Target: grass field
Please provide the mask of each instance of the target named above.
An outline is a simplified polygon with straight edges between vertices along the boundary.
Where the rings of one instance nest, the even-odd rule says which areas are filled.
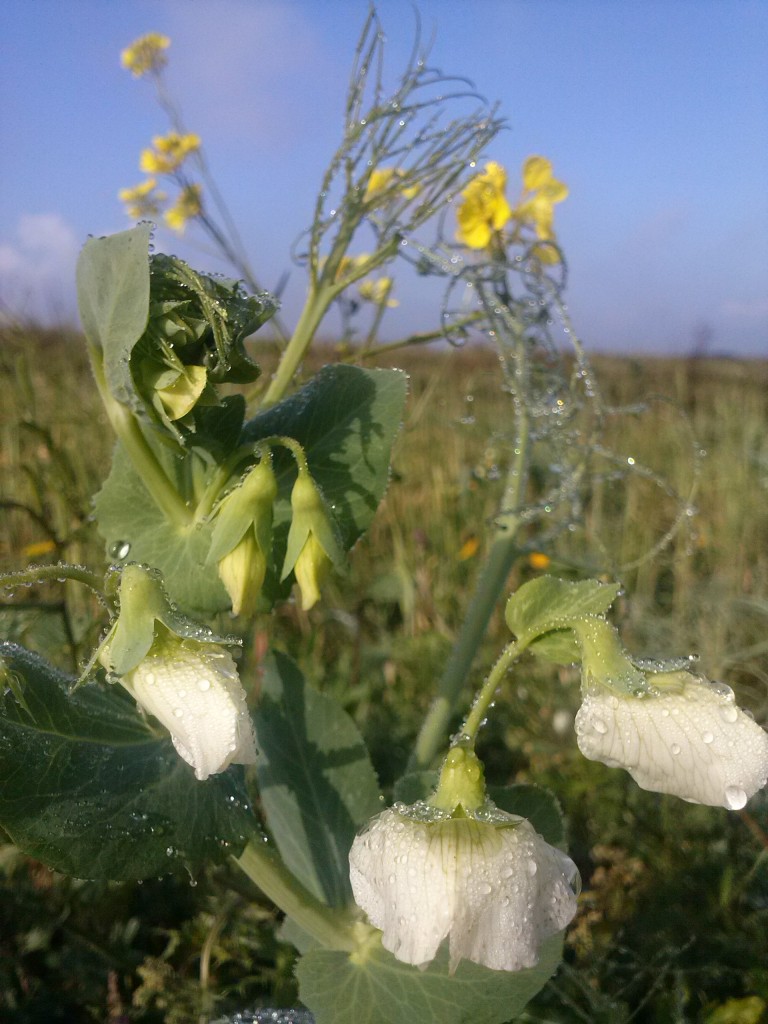
[[[578,916],[567,935],[565,967],[528,1008],[526,1021],[753,1024],[768,1018],[768,799],[763,791],[745,811],[729,814],[640,791],[626,775],[582,759],[576,747],[571,723],[579,702],[578,678],[570,669],[546,672],[525,661],[505,684],[479,747],[492,782],[532,781],[555,790],[569,821],[571,851],[585,882]],[[510,576],[509,591],[538,572],[546,555],[550,572],[570,578],[594,573],[624,584],[616,619],[628,646],[640,654],[699,655],[702,672],[727,681],[761,724],[768,724],[768,363],[697,359],[600,358],[593,361],[607,409],[604,440],[576,522],[542,545],[532,531]],[[429,350],[398,354],[389,361],[411,373],[411,394],[387,496],[372,529],[354,551],[349,575],[332,583],[329,601],[308,615],[288,604],[252,638],[286,647],[318,685],[340,695],[366,735],[384,786],[401,771],[470,596],[500,494],[499,468],[509,444],[510,398],[500,386],[496,356],[484,349]],[[221,867],[190,886],[186,877],[122,887],[62,878],[0,845],[0,1018],[18,1024],[42,1021],[194,1021],[204,1009],[292,1003],[291,949],[276,942],[273,909]],[[0,338],[2,481],[0,492],[0,567],[8,572],[34,561],[104,564],[102,545],[90,520],[90,499],[107,471],[112,443],[78,339],[11,330]],[[96,603],[70,584],[18,591],[0,607],[0,632],[72,668],[86,655],[103,625]],[[507,637],[500,612],[494,619],[466,692],[489,667]]]

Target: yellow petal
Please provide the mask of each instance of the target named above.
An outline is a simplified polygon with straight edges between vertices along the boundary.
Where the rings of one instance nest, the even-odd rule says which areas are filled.
[[[535,191],[541,189],[549,183],[552,177],[552,162],[543,156],[532,156],[527,159],[523,166],[523,183],[525,188],[530,191]]]
[[[191,411],[206,386],[207,374],[205,367],[194,365],[185,367],[173,383],[156,391],[170,420],[176,420],[181,419]]]

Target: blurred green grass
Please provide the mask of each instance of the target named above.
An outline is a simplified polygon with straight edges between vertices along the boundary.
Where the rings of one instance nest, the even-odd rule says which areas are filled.
[[[569,820],[571,849],[585,880],[580,912],[568,935],[566,965],[527,1010],[528,1021],[693,1022],[764,1021],[768,994],[768,801],[764,793],[737,815],[639,791],[627,775],[584,760],[576,750],[571,723],[579,702],[577,675],[522,663],[506,683],[479,745],[492,782],[534,781],[555,789]],[[640,655],[699,655],[702,672],[728,681],[762,724],[768,723],[768,516],[768,361],[596,358],[593,365],[607,405],[630,410],[606,416],[604,444],[617,458],[598,457],[580,523],[541,548],[533,531],[524,541],[560,576],[600,573],[625,585],[615,616],[628,645]],[[292,603],[258,624],[248,646],[257,653],[268,638],[294,655],[317,685],[334,692],[360,723],[385,787],[400,773],[469,599],[501,492],[499,473],[512,411],[493,351],[416,349],[390,359],[412,376],[408,411],[396,448],[391,485],[373,527],[353,553],[348,577],[334,580],[322,605],[307,616]],[[147,888],[76,883],[59,877],[4,846],[0,860],[0,903],[5,924],[0,934],[0,1017],[19,1024],[41,1020],[185,1022],[200,1012],[292,1001],[291,952],[274,939],[274,912],[223,867],[210,872],[191,890],[186,879],[147,884],[154,894],[148,911]],[[10,572],[34,561],[104,564],[103,548],[90,519],[90,500],[108,469],[112,441],[78,337],[18,329],[0,335],[0,469],[0,569]],[[69,584],[32,587],[5,598],[0,608],[0,631],[71,668],[86,655],[104,623],[93,597]],[[500,607],[467,685],[467,699],[507,638]],[[540,561],[523,554],[510,575],[509,590],[539,572]],[[209,950],[211,986],[200,994],[201,947]],[[663,550],[643,558],[679,519],[680,527]],[[626,470],[629,457],[649,473]]]

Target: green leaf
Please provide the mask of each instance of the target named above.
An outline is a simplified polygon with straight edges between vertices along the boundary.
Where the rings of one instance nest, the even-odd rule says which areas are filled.
[[[426,800],[435,790],[439,780],[439,770],[422,770],[414,772],[409,772],[399,778],[395,783],[392,796],[394,802],[413,804],[419,801]]]
[[[382,808],[377,780],[361,736],[352,720],[334,699],[307,686],[297,666],[285,655],[274,651],[265,661],[260,703],[254,716],[258,754],[257,769],[261,800],[270,830],[286,865],[315,896],[334,906],[344,906],[350,899],[348,853],[357,830]]]
[[[592,580],[574,582],[561,580],[550,576],[541,576],[521,586],[509,599],[506,608],[506,623],[521,644],[529,644],[537,637],[552,630],[567,628],[581,619],[605,614],[620,590],[620,584],[605,584]]]
[[[0,824],[20,849],[57,870],[83,878],[126,880],[160,876],[182,864],[192,872],[206,863],[240,853],[255,827],[239,768],[198,783],[191,767],[178,756],[167,734],[159,738],[149,728],[121,686],[88,685],[70,695],[72,680],[33,654],[13,644],[1,644],[0,661],[23,682],[24,708],[9,692],[0,698]]]
[[[111,471],[94,502],[99,531],[106,540],[107,555],[114,564],[136,562],[160,569],[170,598],[189,614],[205,617],[229,608],[229,598],[219,578],[216,564],[207,563],[213,527],[211,520],[180,528],[168,521],[142,484],[122,446],[118,444],[115,449]],[[176,460],[180,467],[184,460]]]
[[[501,810],[527,818],[538,833],[552,846],[562,846],[565,841],[565,824],[559,803],[553,793],[546,789],[532,784],[515,784],[507,787],[489,786],[488,791],[491,798]]]
[[[514,972],[495,971],[463,960],[452,977],[447,970],[447,951],[443,948],[436,959],[424,971],[400,962],[381,947],[375,949],[364,959],[336,951],[317,949],[309,951],[300,961],[296,969],[301,1000],[314,1012],[317,1024],[502,1024],[515,1017],[544,985],[557,968],[561,957],[562,935],[552,936],[542,947],[539,964],[535,968]]]
[[[299,392],[245,425],[240,443],[251,443],[271,435],[288,435],[299,440],[306,452],[313,478],[321,488],[339,530],[344,549],[348,551],[369,525],[388,483],[391,446],[402,418],[407,379],[401,371],[367,370],[344,366],[326,367]],[[96,519],[111,561],[119,561],[117,553],[128,550],[121,560],[139,561],[161,570],[171,599],[190,614],[204,616],[228,609],[230,603],[214,562],[206,562],[213,532],[211,520],[181,529],[168,522],[143,485],[120,444],[116,446],[110,473],[95,500]],[[274,448],[274,467],[280,491],[274,509],[273,546],[263,594],[267,605],[287,595],[292,581],[280,582],[291,515],[290,495],[296,476],[295,462],[281,447]],[[155,446],[156,455],[183,492],[190,455],[182,459]],[[232,443],[225,433],[221,443]]]
[[[400,370],[366,370],[352,366],[336,365],[325,367],[297,393],[245,424],[242,441],[248,443],[274,435],[287,435],[299,441],[305,451],[312,476],[320,488],[337,523],[344,548],[348,550],[368,527],[388,484],[391,447],[401,424],[407,391],[407,376]],[[281,492],[275,510],[275,526],[283,524],[286,532],[290,514],[290,493],[297,474],[294,461],[282,448],[276,448],[274,466]],[[283,565],[284,541],[283,550],[276,557],[276,564]]]
[[[150,225],[142,224],[133,229],[102,238],[89,239],[83,247],[77,266],[78,307],[84,331],[89,342],[103,351],[106,377],[111,393],[119,402],[132,403],[134,390],[129,368],[129,359],[132,349],[145,330],[148,318],[150,289],[149,258]]]
[[[569,629],[558,629],[542,635],[533,641],[528,648],[530,652],[544,661],[558,665],[565,666],[573,665],[579,662],[581,658],[581,647],[575,634]]]

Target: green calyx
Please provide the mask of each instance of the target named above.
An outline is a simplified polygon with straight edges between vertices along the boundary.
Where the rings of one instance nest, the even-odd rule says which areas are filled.
[[[582,687],[585,691],[596,687],[604,687],[621,696],[634,695],[647,692],[648,686],[645,673],[638,669],[625,651],[615,627],[598,615],[575,621],[571,626],[580,644],[582,656]]]
[[[487,804],[488,800],[486,792],[483,766],[471,747],[458,745],[450,749],[441,769],[438,786],[427,802],[431,806],[448,812],[454,817],[461,817],[465,814],[475,812]]]
[[[119,591],[120,611],[97,657],[109,671],[121,676],[131,671],[146,657],[159,635],[164,635],[158,624],[177,637],[205,644],[235,644],[241,642],[236,638],[217,635],[207,627],[188,619],[176,610],[168,598],[160,575],[157,571],[144,566],[134,564],[126,566],[122,573]]]
[[[314,574],[320,579],[331,565],[340,570],[344,564],[344,554],[336,533],[336,529],[324,499],[308,470],[300,468],[291,495],[292,518],[287,541],[285,559],[280,579],[285,579],[291,571],[295,569],[303,553],[305,561],[311,559]],[[329,562],[328,566],[319,565],[325,560]],[[307,544],[312,536],[313,541]]]
[[[209,563],[218,562],[236,547],[250,529],[254,531],[256,541],[265,555],[270,551],[274,503],[277,497],[278,488],[271,462],[271,456],[267,453],[242,479],[240,483],[222,499],[217,512],[208,559]]]

